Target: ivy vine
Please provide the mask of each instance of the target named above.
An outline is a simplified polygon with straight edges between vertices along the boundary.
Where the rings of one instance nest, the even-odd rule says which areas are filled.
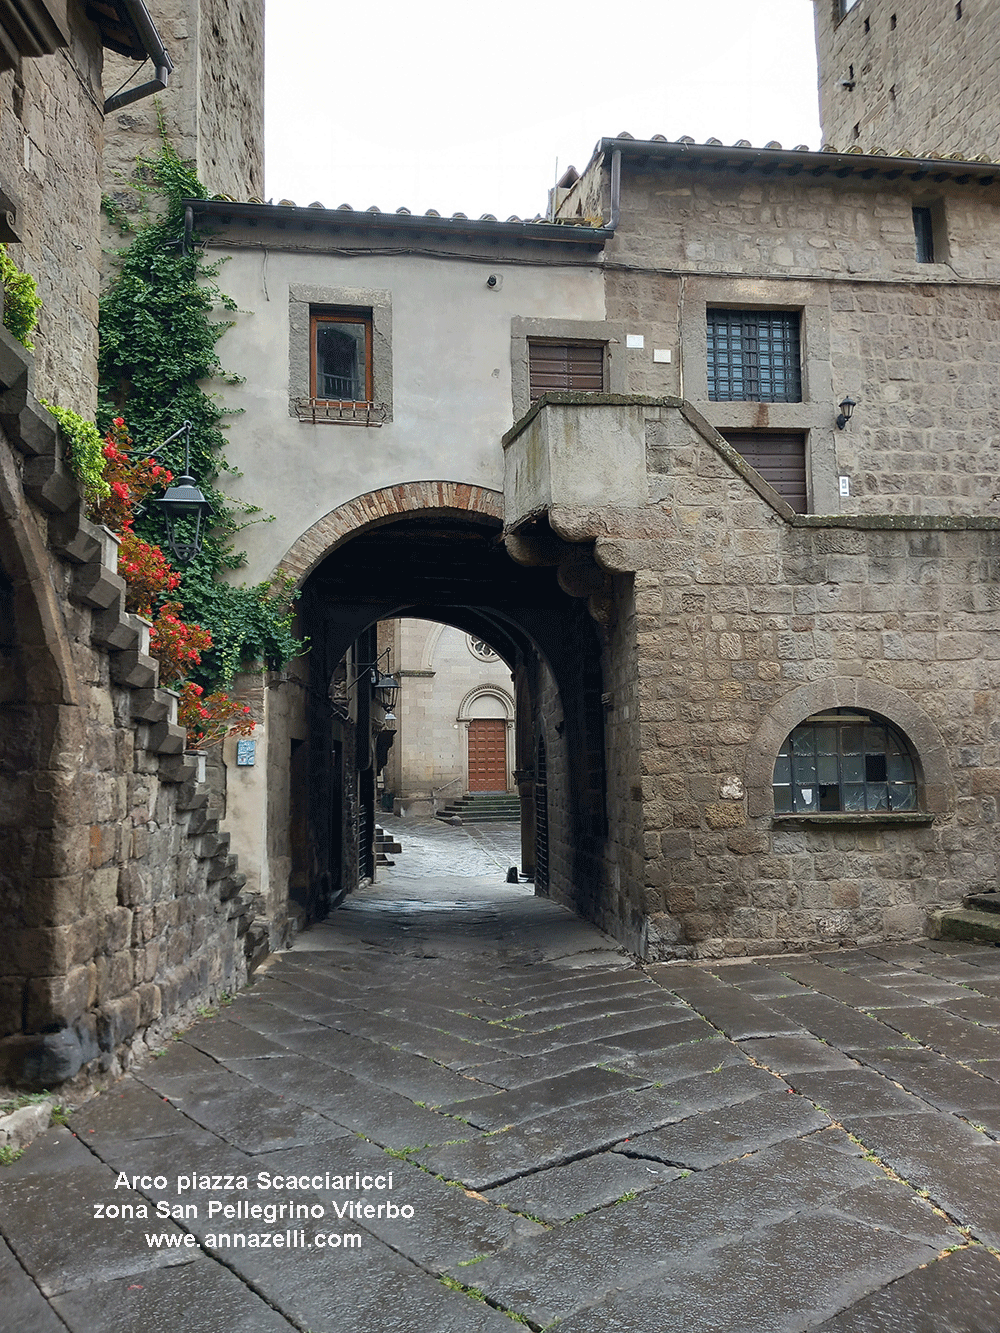
[[[31,275],[20,270],[10,257],[5,244],[0,244],[0,285],[3,289],[3,323],[10,333],[29,351],[35,350],[29,336],[37,325],[37,313],[42,303],[38,296],[35,280]]]
[[[138,160],[134,184],[144,198],[158,196],[163,211],[147,209],[136,225],[109,200],[104,209],[119,228],[132,227],[132,242],[117,253],[117,270],[101,301],[98,424],[106,432],[115,416],[126,417],[137,455],[155,448],[186,420],[190,421],[190,468],[214,510],[201,554],[184,569],[179,598],[187,615],[209,629],[213,645],[194,674],[208,690],[228,685],[243,660],[277,667],[300,653],[305,645],[293,635],[292,588],[283,582],[237,587],[219,577],[245,563],[233,540],[244,523],[260,516],[259,508],[231,501],[217,485],[224,474],[237,475],[225,458],[225,417],[234,414],[201,386],[207,382],[240,383],[239,377],[226,374],[215,347],[231,322],[217,316],[237,309],[216,283],[221,264],[206,264],[196,249],[184,252],[184,199],[208,194],[192,169],[165,139],[157,156]],[[151,507],[135,527],[149,542],[166,545],[163,517]],[[176,475],[183,471],[184,443],[179,439],[157,457]]]
[[[110,487],[104,475],[105,460],[104,453],[104,441],[94,424],[87,421],[72,410],[42,400],[42,405],[56,418],[63,436],[69,447],[69,461],[72,470],[80,482],[89,501],[95,503],[110,494]]]

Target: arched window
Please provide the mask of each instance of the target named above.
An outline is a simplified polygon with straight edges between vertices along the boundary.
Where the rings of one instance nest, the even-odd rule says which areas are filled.
[[[773,771],[774,814],[837,812],[862,813],[917,810],[917,781],[911,752],[903,736],[884,717],[848,709],[834,709],[808,717],[794,728],[781,747]]]

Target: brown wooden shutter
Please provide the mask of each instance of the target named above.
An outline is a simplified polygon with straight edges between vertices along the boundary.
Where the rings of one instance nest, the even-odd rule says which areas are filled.
[[[737,451],[789,504],[796,512],[805,513],[808,509],[805,464],[805,435],[799,432],[787,434],[721,431],[722,435]]]
[[[604,344],[529,342],[530,396],[532,403],[545,392],[559,390],[589,392],[602,392],[604,388]]]

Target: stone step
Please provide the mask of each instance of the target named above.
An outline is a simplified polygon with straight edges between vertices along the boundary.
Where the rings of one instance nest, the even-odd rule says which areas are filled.
[[[1000,913],[993,910],[987,911],[976,908],[961,907],[942,910],[931,914],[932,933],[938,938],[974,941],[975,942],[1000,944]]]
[[[962,903],[966,909],[980,910],[990,913],[1000,913],[1000,892],[985,892],[965,895]]]

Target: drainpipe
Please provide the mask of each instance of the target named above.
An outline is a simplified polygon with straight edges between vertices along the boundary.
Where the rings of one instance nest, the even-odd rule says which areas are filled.
[[[615,149],[612,154],[611,171],[611,192],[610,217],[605,226],[609,231],[614,231],[618,228],[620,213],[621,169],[621,149]]]
[[[173,65],[153,22],[141,0],[119,0],[133,23],[148,58],[152,61],[155,73],[153,79],[134,88],[117,93],[107,99],[104,105],[105,116],[146,97],[166,89]]]

